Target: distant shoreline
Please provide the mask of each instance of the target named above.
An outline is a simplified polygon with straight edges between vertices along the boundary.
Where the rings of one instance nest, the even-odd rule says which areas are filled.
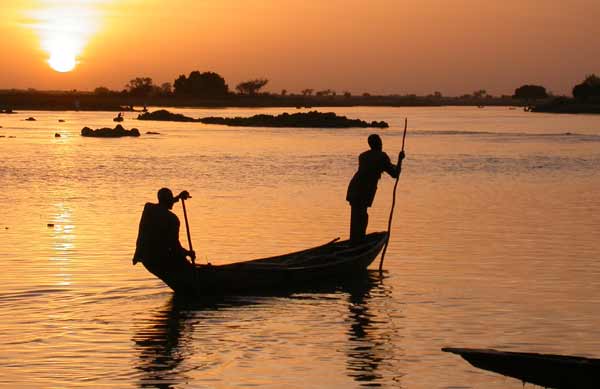
[[[600,101],[590,102],[592,101],[584,102],[575,99],[557,98],[550,101],[530,107],[532,112],[543,113],[566,114],[600,114]]]
[[[484,108],[488,106],[506,106],[525,109],[527,111],[542,113],[600,114],[600,101],[582,102],[572,98],[562,97],[549,98],[533,102],[515,99],[510,96],[495,97],[491,96],[480,97],[471,95],[456,97],[403,95],[377,96],[366,95],[356,96],[346,96],[342,95],[330,96],[281,95],[273,94],[241,95],[234,94],[221,98],[206,99],[169,96],[140,97],[119,93],[100,95],[89,92],[72,91],[68,92],[60,91],[56,92],[36,91],[5,90],[0,92],[0,115],[5,114],[7,110],[48,111],[104,111],[121,112],[134,111],[141,112],[144,107],[204,108],[208,109],[231,108],[275,108],[314,109],[322,107],[425,107],[470,106]]]
[[[162,107],[215,108],[299,108],[372,106],[395,107],[418,107],[455,106],[523,106],[522,102],[508,97],[452,97],[418,96],[413,95],[403,96],[315,96],[262,94],[253,96],[243,95],[231,95],[225,98],[207,99],[171,97],[160,96],[147,98],[125,95],[98,95],[88,92],[53,92],[31,91],[0,91],[0,110],[11,109],[15,111],[22,110],[38,110],[61,111],[65,110],[94,111],[140,111],[144,106]]]

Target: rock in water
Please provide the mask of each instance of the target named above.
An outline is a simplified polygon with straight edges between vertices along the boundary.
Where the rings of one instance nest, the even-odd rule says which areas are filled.
[[[88,127],[84,127],[81,131],[81,135],[87,137],[95,137],[110,138],[130,136],[133,137],[139,137],[140,133],[137,128],[133,128],[130,130],[125,129],[119,123],[114,129],[108,128],[102,128],[94,130]]]

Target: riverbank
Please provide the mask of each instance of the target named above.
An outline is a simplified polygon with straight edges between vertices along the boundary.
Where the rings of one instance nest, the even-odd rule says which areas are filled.
[[[375,96],[368,95],[352,96],[345,95],[309,96],[289,94],[284,95],[276,94],[261,94],[252,96],[232,94],[223,98],[206,99],[179,97],[171,95],[150,96],[150,97],[133,96],[126,93],[112,93],[105,95],[79,91],[60,91],[54,92],[9,90],[0,92],[0,110],[10,109],[15,110],[44,110],[115,111],[134,111],[136,106],[139,110],[144,106],[167,107],[182,107],[215,108],[240,107],[282,107],[301,108],[324,107],[381,106],[397,107],[402,106],[518,106],[522,105],[520,101],[513,99],[509,96],[497,97],[482,97],[466,96],[456,97],[401,95]]]
[[[533,103],[515,99],[510,96],[495,97],[491,96],[477,97],[468,95],[457,97],[402,95],[373,96],[369,95],[352,96],[344,95],[315,96],[268,94],[261,94],[252,96],[232,94],[222,98],[205,99],[181,97],[170,95],[161,95],[146,97],[130,95],[126,93],[112,93],[104,95],[79,91],[34,91],[6,90],[0,92],[0,115],[13,113],[20,110],[75,111],[110,111],[115,112],[142,111],[143,107],[230,108],[262,108],[275,107],[299,109],[304,108],[369,106],[378,107],[427,107],[450,106],[476,106],[482,108],[488,106],[505,106],[524,107],[532,112],[547,113],[600,114],[600,101],[590,100],[583,102],[572,98],[558,97]]]

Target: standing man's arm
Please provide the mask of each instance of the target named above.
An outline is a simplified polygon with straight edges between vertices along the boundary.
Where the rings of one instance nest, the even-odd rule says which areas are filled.
[[[392,164],[389,158],[386,153],[386,165],[384,170],[388,173],[391,177],[396,178],[398,177],[401,171],[402,161],[405,157],[405,155],[404,151],[401,151],[398,156],[398,161],[396,165]]]
[[[396,166],[396,171],[397,175],[393,178],[397,178],[400,175],[402,166],[402,162],[405,157],[405,153],[403,150],[399,152],[397,165]]]

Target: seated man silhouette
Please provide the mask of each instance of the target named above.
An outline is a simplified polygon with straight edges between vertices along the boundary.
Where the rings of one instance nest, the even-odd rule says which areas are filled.
[[[174,270],[180,270],[193,267],[185,257],[195,258],[195,251],[183,248],[179,240],[179,234],[180,222],[177,216],[171,211],[173,204],[181,199],[185,200],[191,197],[187,191],[182,191],[178,196],[174,197],[172,191],[167,188],[163,188],[158,191],[158,204],[146,203],[140,221],[135,253],[133,259],[133,265],[140,261],[152,273],[158,276]]]
[[[399,154],[397,166],[392,164],[388,155],[382,151],[382,141],[378,134],[373,134],[368,137],[368,143],[371,149],[360,154],[358,171],[353,176],[348,186],[346,199],[351,205],[350,241],[353,243],[359,243],[365,238],[368,222],[368,216],[367,209],[372,205],[377,189],[377,185],[382,173],[387,172],[392,178],[397,178],[400,172],[401,163],[405,155],[402,150]]]

